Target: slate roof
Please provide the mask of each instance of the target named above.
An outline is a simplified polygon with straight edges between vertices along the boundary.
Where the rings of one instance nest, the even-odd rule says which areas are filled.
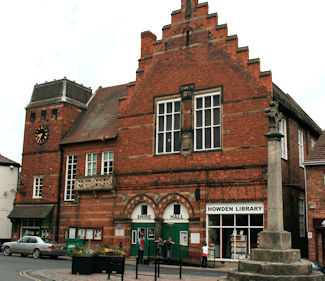
[[[306,162],[325,161],[325,131],[324,131],[317,141],[315,145],[305,160],[305,162]]]
[[[61,144],[65,144],[82,142],[114,138],[117,136],[118,130],[117,124],[118,116],[119,98],[127,94],[127,84],[126,84],[116,86],[103,88],[99,88],[89,103],[88,108],[81,116],[67,135],[62,141]]]
[[[13,165],[15,167],[20,167],[20,164],[7,158],[0,154],[0,166],[8,166]]]
[[[289,94],[284,93],[276,84],[273,84],[273,99],[279,103],[280,111],[284,110],[283,109],[288,111],[292,114],[299,120],[304,123],[311,129],[312,129],[317,137],[322,134],[323,131],[309,116],[292,98]]]
[[[92,96],[92,92],[91,88],[87,88],[82,85],[69,80],[66,78],[64,78],[59,80],[55,80],[51,82],[47,82],[42,84],[36,84],[34,87],[30,102],[26,107],[26,109],[44,105],[62,102],[66,102],[80,107],[85,108],[87,103]]]
[[[8,218],[38,218],[43,219],[47,217],[50,213],[54,207],[54,204],[49,204],[47,205],[43,204],[35,205],[37,204],[34,204],[30,205],[15,205],[14,208],[8,216]]]

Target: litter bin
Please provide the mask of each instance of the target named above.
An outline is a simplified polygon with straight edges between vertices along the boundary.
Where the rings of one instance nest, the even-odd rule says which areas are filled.
[[[66,253],[69,254],[72,249],[76,247],[79,247],[84,245],[84,239],[75,238],[77,239],[75,239],[70,238],[66,239]]]

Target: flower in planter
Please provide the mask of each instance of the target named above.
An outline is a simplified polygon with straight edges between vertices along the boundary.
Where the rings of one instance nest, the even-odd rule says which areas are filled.
[[[109,256],[116,255],[121,255],[123,256],[127,254],[123,251],[115,249],[113,249],[103,246],[99,246],[96,252],[96,255],[111,255]]]
[[[75,247],[71,250],[69,254],[70,256],[79,255],[95,255],[96,252],[91,248],[88,246],[83,246],[79,247]]]

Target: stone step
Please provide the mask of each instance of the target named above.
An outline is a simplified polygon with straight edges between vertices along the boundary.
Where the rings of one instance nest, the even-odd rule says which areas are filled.
[[[279,250],[255,248],[256,249],[251,249],[250,260],[261,261],[276,262],[274,261],[279,262],[288,263],[297,262],[301,260],[301,255],[300,250],[296,249]]]
[[[307,275],[297,275],[293,276],[283,275],[265,275],[253,273],[243,272],[238,272],[234,271],[236,272],[229,272],[228,275],[228,280],[231,281],[323,281],[325,280],[324,275],[320,272],[312,272],[311,274]]]
[[[247,272],[260,274],[265,275],[292,275],[290,276],[299,275],[308,275],[312,273],[312,267],[311,263],[304,261],[295,262],[291,263],[269,262],[258,261],[250,260],[239,261],[238,268],[238,272]]]

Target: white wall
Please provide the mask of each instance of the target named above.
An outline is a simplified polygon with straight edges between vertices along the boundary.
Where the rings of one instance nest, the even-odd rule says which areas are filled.
[[[17,167],[10,168],[10,166],[0,166],[0,239],[11,239],[11,235],[12,225],[10,221],[7,217],[12,210],[15,197],[17,190],[18,178],[19,168]]]

